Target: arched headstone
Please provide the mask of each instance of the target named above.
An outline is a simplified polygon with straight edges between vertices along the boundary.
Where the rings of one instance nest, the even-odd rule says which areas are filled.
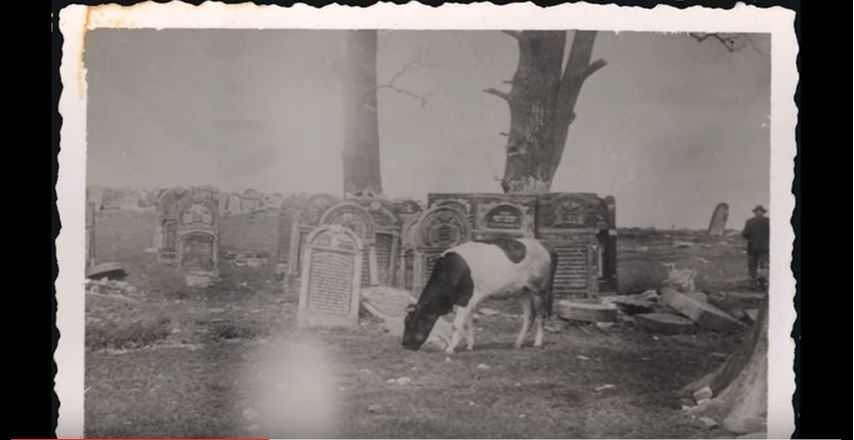
[[[177,234],[177,260],[181,269],[187,270],[211,272],[217,272],[218,266],[219,225],[217,203],[213,193],[206,189],[197,189],[180,198]]]
[[[359,295],[363,249],[362,241],[352,230],[336,224],[325,224],[314,229],[307,237],[302,266],[298,312],[298,325],[305,327],[319,326],[328,327],[353,327],[358,325],[359,307]]]
[[[728,218],[729,205],[725,203],[719,203],[713,212],[708,229],[708,233],[712,235],[724,235]]]
[[[362,261],[362,286],[379,285],[379,277],[377,269],[376,238],[376,225],[373,217],[367,209],[352,201],[346,201],[338,204],[329,209],[321,216],[320,224],[337,224],[347,228],[356,233],[363,242],[365,255]]]
[[[422,214],[415,227],[415,247],[413,269],[413,290],[419,292],[429,278],[436,260],[447,249],[470,240],[472,233],[467,217],[464,213],[450,206],[436,206],[429,209]]]
[[[178,242],[177,235],[179,224],[179,216],[182,200],[187,194],[187,190],[183,188],[170,188],[161,192],[156,208],[155,246],[157,250],[157,256],[159,261],[167,263],[175,261],[177,254],[177,248]]]

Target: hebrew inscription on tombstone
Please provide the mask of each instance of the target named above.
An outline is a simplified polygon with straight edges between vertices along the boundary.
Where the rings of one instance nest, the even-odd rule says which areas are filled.
[[[338,224],[325,224],[316,228],[308,235],[303,256],[298,312],[298,324],[303,327],[353,327],[358,325],[362,259],[363,255],[362,240],[351,230]]]

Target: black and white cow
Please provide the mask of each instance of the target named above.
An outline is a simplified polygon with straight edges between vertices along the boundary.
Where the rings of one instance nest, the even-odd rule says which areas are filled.
[[[438,318],[451,312],[454,306],[459,306],[453,325],[453,335],[445,352],[453,353],[460,340],[461,332],[465,334],[468,350],[472,350],[474,343],[474,329],[472,323],[472,314],[485,299],[521,295],[524,312],[524,319],[521,330],[514,345],[517,349],[521,347],[532,323],[536,325],[535,347],[541,347],[543,342],[543,321],[551,315],[553,299],[552,284],[558,260],[556,252],[535,239],[500,239],[488,241],[471,241],[446,250],[436,262],[430,277],[420,296],[417,304],[410,307],[406,317],[402,345],[409,350],[418,350],[428,337]]]

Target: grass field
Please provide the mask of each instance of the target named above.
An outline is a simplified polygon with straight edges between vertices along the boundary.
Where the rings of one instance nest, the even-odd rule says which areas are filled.
[[[716,367],[744,336],[705,332],[674,336],[654,335],[625,323],[603,330],[588,325],[570,325],[558,333],[547,333],[545,348],[510,349],[519,325],[516,302],[494,302],[487,305],[506,313],[479,318],[475,350],[448,357],[441,353],[404,351],[396,338],[382,333],[369,318],[355,331],[296,331],[296,295],[284,293],[272,267],[256,269],[221,264],[222,281],[209,288],[187,288],[173,268],[158,265],[145,249],[153,245],[154,213],[113,211],[97,214],[97,260],[121,262],[129,271],[127,281],[139,291],[129,299],[87,295],[87,331],[85,420],[87,437],[318,437],[379,438],[634,437],[722,438],[727,433],[703,429],[680,410],[679,388]],[[662,263],[673,262],[698,269],[697,288],[711,290],[744,290],[747,278],[743,241],[737,236],[709,237],[695,231],[620,230],[619,277],[622,293],[633,293],[657,287],[666,276]],[[222,218],[221,252],[251,250],[275,254],[277,218],[274,214]],[[412,381],[404,386],[387,380],[406,376]],[[692,247],[674,248],[673,241],[692,241]],[[603,384],[614,387],[597,391]]]

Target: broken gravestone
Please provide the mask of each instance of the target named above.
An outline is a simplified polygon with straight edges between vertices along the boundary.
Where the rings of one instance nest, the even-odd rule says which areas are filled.
[[[663,303],[689,318],[701,326],[711,330],[725,332],[739,332],[748,329],[748,326],[741,322],[714,306],[697,300],[683,294],[673,289],[665,287],[661,289],[661,300]]]
[[[635,324],[642,328],[658,333],[669,334],[678,334],[687,332],[693,330],[695,326],[694,322],[689,319],[677,315],[666,313],[649,313],[645,314],[636,315],[634,320]]]
[[[557,304],[557,315],[564,319],[570,321],[593,322],[618,322],[618,309],[614,304],[608,303],[588,302],[564,300],[560,300]]]

